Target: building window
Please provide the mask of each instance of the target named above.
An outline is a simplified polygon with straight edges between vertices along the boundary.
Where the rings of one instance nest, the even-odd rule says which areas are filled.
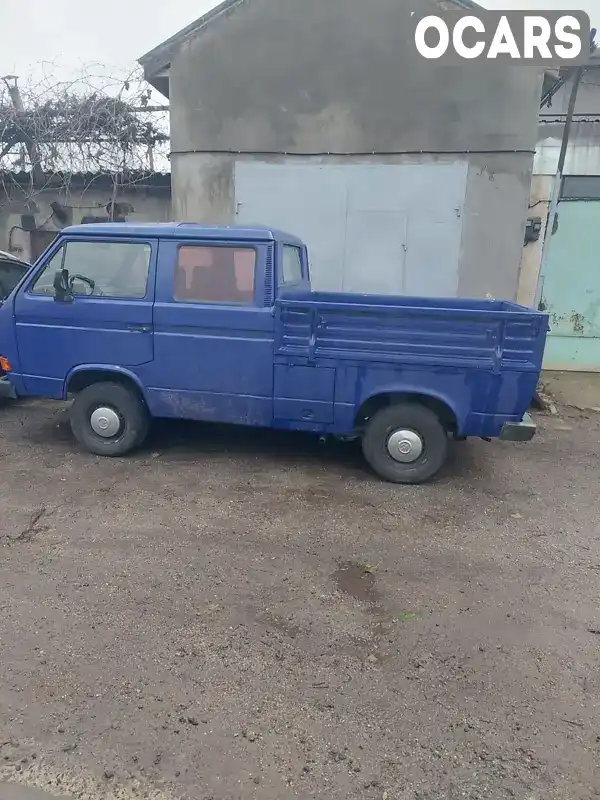
[[[293,246],[283,246],[282,269],[282,274],[280,278],[280,283],[289,284],[296,284],[302,282],[302,263],[300,249]]]
[[[252,248],[237,248],[214,246],[187,245],[179,247],[176,267],[174,299],[181,302],[214,303],[250,305],[254,299],[254,293],[256,254]]]
[[[61,247],[50,260],[29,291],[35,294],[47,294],[54,295],[54,278],[57,271],[66,268],[72,281],[72,291],[74,296],[108,297],[115,299],[141,299],[146,296],[151,253],[151,246],[146,243],[131,242],[71,241]]]
[[[588,176],[564,176],[561,196],[561,200],[565,201],[570,200],[600,200],[600,176]]]

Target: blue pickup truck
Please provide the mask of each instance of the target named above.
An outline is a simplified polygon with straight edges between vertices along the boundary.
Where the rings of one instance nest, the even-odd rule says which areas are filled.
[[[549,317],[511,302],[312,293],[307,249],[298,238],[275,230],[205,227],[190,223],[146,224],[105,223],[67,227],[0,306],[0,395],[73,399],[70,416],[74,436],[85,448],[98,455],[121,456],[144,442],[151,418],[181,418],[361,438],[365,458],[377,474],[395,483],[422,483],[437,473],[446,458],[449,438],[480,437],[527,441],[536,430],[527,410],[539,379]]]

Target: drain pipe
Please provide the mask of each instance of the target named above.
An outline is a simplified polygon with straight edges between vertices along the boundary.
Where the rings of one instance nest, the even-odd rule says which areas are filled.
[[[562,192],[563,174],[578,93],[582,78],[586,68],[585,66],[580,66],[575,70],[571,92],[559,156],[556,175],[555,175],[542,249],[541,261],[534,303],[534,308],[541,310],[544,282],[546,274],[550,241],[556,224],[558,206]]]

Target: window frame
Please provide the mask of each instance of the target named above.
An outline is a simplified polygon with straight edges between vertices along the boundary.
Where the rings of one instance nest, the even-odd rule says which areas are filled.
[[[235,308],[256,308],[256,299],[259,258],[258,247],[248,243],[233,244],[229,242],[197,241],[192,240],[188,242],[179,240],[176,245],[175,257],[173,265],[172,280],[172,302],[184,306],[230,307]],[[190,299],[177,299],[175,292],[179,266],[179,253],[182,248],[201,248],[214,250],[218,248],[238,251],[251,250],[254,255],[254,270],[252,294],[252,299],[248,302],[221,301]]]
[[[561,193],[561,202],[571,202],[586,201],[595,202],[600,201],[600,176],[596,175],[567,175],[562,178]]]
[[[145,292],[144,296],[127,297],[122,295],[94,294],[73,294],[74,301],[85,300],[99,301],[108,300],[112,302],[143,302],[149,300],[149,294],[154,295],[154,286],[153,275],[155,267],[157,248],[157,241],[149,238],[117,237],[109,235],[105,237],[59,237],[48,252],[40,267],[31,277],[24,289],[25,294],[33,298],[47,298],[54,301],[54,294],[37,293],[33,290],[36,284],[59,252],[63,249],[63,255],[60,268],[63,270],[68,246],[73,243],[86,244],[130,244],[143,245],[150,248],[146,277]]]

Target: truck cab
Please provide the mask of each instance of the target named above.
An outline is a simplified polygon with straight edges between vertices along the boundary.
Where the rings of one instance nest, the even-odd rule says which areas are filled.
[[[534,429],[524,414],[537,384],[547,323],[542,315],[514,304],[469,301],[312,294],[307,248],[296,236],[265,228],[211,228],[189,223],[145,224],[99,223],[66,228],[21,281],[0,309],[0,363],[6,374],[0,385],[6,394],[64,399],[74,397],[70,419],[76,438],[92,453],[121,456],[143,442],[151,417],[181,418],[363,437],[364,453],[380,475],[399,482],[421,482],[436,472],[445,458],[447,435],[528,438]],[[367,444],[376,438],[384,442],[383,456]],[[511,337],[518,345],[516,353],[501,350]]]

